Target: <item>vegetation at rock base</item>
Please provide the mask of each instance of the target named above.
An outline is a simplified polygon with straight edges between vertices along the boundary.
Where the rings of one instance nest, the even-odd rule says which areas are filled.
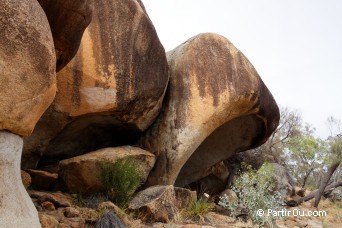
[[[238,200],[234,201],[230,200],[226,194],[220,200],[219,205],[227,208],[232,216],[234,217],[238,216],[238,207],[246,208],[248,212],[248,216],[251,218],[254,223],[263,224],[270,220],[272,218],[265,216],[258,216],[257,211],[261,209],[265,211],[270,208],[278,211],[282,209],[283,202],[282,202],[280,194],[277,192],[273,192],[274,187],[271,176],[272,170],[272,166],[266,163],[258,170],[254,170],[251,166],[245,165],[244,169],[247,170],[240,175],[238,179],[234,183],[232,189],[238,196]]]
[[[124,208],[133,195],[135,190],[140,186],[141,182],[141,176],[138,164],[136,160],[132,158],[128,157],[129,158],[121,158],[117,160],[114,164],[108,163],[101,164],[98,168],[98,173],[106,192],[108,195],[109,199],[119,206]]]
[[[191,218],[195,216],[203,217],[204,216],[210,211],[214,208],[213,207],[206,199],[200,197],[195,200],[186,208],[182,211],[183,217]]]

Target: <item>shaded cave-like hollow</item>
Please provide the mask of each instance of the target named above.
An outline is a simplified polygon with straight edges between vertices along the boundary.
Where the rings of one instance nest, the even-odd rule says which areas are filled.
[[[55,163],[61,160],[77,156],[103,148],[110,147],[116,147],[126,145],[136,145],[136,142],[140,137],[142,133],[129,125],[125,126],[121,124],[110,116],[90,116],[78,119],[68,124],[50,143],[39,162],[38,167],[40,167]]]
[[[249,115],[236,118],[223,124],[210,134],[200,145],[186,162],[179,173],[174,186],[183,187],[204,177],[206,174],[208,168],[223,160],[227,159],[236,153],[244,151],[255,147],[259,145],[265,134],[265,127],[263,121],[255,115]]]

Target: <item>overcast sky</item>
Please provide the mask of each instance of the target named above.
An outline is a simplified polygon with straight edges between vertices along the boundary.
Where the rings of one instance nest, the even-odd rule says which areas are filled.
[[[278,104],[300,110],[304,120],[316,127],[318,136],[325,137],[329,134],[326,123],[326,119],[330,114],[342,120],[342,1],[338,0],[142,0],[159,36],[162,43],[167,51],[171,50],[191,37],[204,32],[213,32],[225,36],[239,49],[244,53],[254,66],[273,95]]]

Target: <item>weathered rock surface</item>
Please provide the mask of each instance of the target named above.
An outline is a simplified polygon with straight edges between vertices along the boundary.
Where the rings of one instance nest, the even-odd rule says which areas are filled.
[[[137,194],[137,196],[132,199],[128,206],[129,210],[138,212],[139,218],[146,222],[162,222],[166,223],[174,219],[178,211],[175,193],[174,188],[171,184],[167,186],[153,186],[142,191]]]
[[[53,37],[56,52],[57,62],[56,67],[57,71],[63,68],[75,55],[79,47],[82,36],[85,29],[89,24],[91,20],[92,16],[93,8],[93,0],[60,0],[56,1],[46,0],[38,0],[38,1],[44,10],[47,16],[51,29]]]
[[[30,174],[32,182],[31,182],[33,186],[36,190],[50,190],[50,189],[54,183],[55,182],[56,182],[58,178],[58,174],[56,173],[51,173],[46,171],[40,170],[35,170],[29,169],[25,171],[28,172]]]
[[[122,222],[120,219],[114,212],[110,211],[106,213],[96,222],[95,227],[96,228],[124,228],[126,227]]]
[[[127,146],[112,148],[105,148],[69,159],[64,160],[60,161],[60,176],[61,180],[69,191],[74,192],[78,192],[81,190],[85,193],[90,193],[99,191],[103,190],[104,186],[101,182],[101,179],[98,172],[98,167],[101,167],[101,164],[110,163],[114,164],[119,158],[130,157],[137,160],[141,172],[142,182],[146,181],[148,175],[150,171],[153,167],[155,162],[155,156],[151,153],[139,148],[135,147]]]
[[[252,65],[242,53],[230,42],[225,38],[216,34],[207,33],[195,36],[168,53],[167,54],[170,71],[170,81],[165,103],[160,116],[141,141],[143,147],[156,154],[157,158],[156,166],[149,176],[147,186],[159,184],[175,184],[179,186],[184,186],[203,177],[202,172],[206,172],[207,168],[225,159],[238,152],[253,148],[265,142],[278,124],[279,118],[279,109],[271,94]]]
[[[113,119],[124,124],[132,125],[139,130],[145,130],[151,123],[158,113],[168,80],[167,67],[167,62],[164,49],[159,40],[152,23],[138,1],[134,0],[122,1],[118,0],[112,1],[96,1],[93,19],[83,36],[80,50],[70,64],[58,74],[58,92],[54,104],[55,110],[66,113],[72,116],[78,116],[86,114],[107,112],[111,114]]]
[[[54,99],[56,89],[55,66],[55,52],[50,28],[44,12],[36,1],[32,0],[24,1],[14,0],[12,1],[0,1],[0,8],[0,93],[0,130],[5,129],[19,135],[29,135],[33,130],[38,120]]]
[[[176,207],[179,209],[186,208],[190,206],[196,199],[197,201],[197,193],[196,191],[192,191],[188,189],[176,187],[174,187],[175,194],[176,200]]]
[[[142,221],[150,223],[151,222],[162,222],[167,223],[173,220],[179,211],[182,209],[189,207],[192,202],[197,199],[196,192],[186,189],[182,188],[178,188],[171,185],[166,186],[153,186],[146,189],[138,193],[131,201],[128,206],[128,209],[133,212],[138,213],[138,216]]]
[[[48,202],[46,201],[53,203],[54,207],[57,208],[63,207],[63,208],[72,206],[71,205],[73,200],[71,196],[67,194],[63,194],[59,192],[52,193],[46,192],[37,191],[33,190],[29,190],[28,192],[31,198],[35,200],[38,204],[42,204],[44,202]]]
[[[21,177],[23,184],[25,188],[25,189],[29,189],[28,188],[31,184],[32,180],[30,175],[26,172],[22,170],[21,171]]]
[[[58,227],[59,223],[56,218],[50,215],[41,213],[40,212],[39,217],[42,228],[54,228]]]
[[[37,212],[32,202],[23,185],[20,172],[20,160],[23,143],[23,141],[21,137],[11,133],[3,131],[0,131],[0,216],[0,227],[40,227],[40,225]]]
[[[25,161],[32,153],[36,153],[38,157],[44,154],[46,160],[68,158],[106,147],[120,146],[129,144],[133,145],[137,138],[135,134],[145,130],[154,121],[160,110],[168,81],[168,66],[165,51],[159,40],[153,25],[140,2],[135,0],[120,1],[107,1],[95,1],[93,16],[91,23],[84,32],[79,50],[74,59],[58,73],[58,92],[53,104],[38,124],[32,136],[25,139]],[[24,168],[33,168],[28,166]]]
[[[271,178],[272,178],[274,185],[274,187],[273,191],[277,192],[283,197],[290,196],[294,191],[294,186],[293,181],[285,167],[277,163],[270,163],[270,164],[272,168],[272,174]]]

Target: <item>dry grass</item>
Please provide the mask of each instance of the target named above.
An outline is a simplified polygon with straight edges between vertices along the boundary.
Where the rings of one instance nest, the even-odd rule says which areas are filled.
[[[206,199],[199,198],[199,199],[194,200],[188,207],[183,209],[176,217],[175,221],[181,222],[180,221],[186,222],[195,221],[198,223],[202,223],[204,221],[202,221],[206,215],[208,213],[213,210],[214,206],[212,203],[208,203]]]
[[[319,205],[319,210],[322,211],[326,211],[327,215],[326,217],[322,217],[320,218],[324,225],[325,224],[340,224],[342,228],[342,201],[332,202],[330,200],[324,199],[323,201],[322,199]],[[328,225],[326,225],[326,227],[331,227]]]

